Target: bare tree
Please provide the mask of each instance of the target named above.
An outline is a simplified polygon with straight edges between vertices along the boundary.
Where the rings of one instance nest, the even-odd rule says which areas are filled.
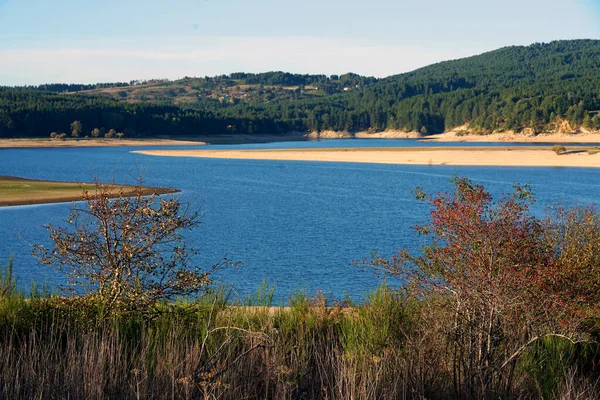
[[[228,264],[226,259],[204,271],[191,265],[191,256],[197,252],[188,248],[180,232],[199,226],[199,211],[193,211],[176,197],[159,197],[155,192],[147,196],[140,179],[132,191],[126,192],[112,184],[103,184],[97,180],[93,193],[83,192],[84,207],[74,204],[64,226],[47,225],[53,245],[48,249],[41,245],[34,245],[34,254],[42,264],[53,267],[67,276],[69,281],[67,288],[74,294],[80,294],[101,302],[109,311],[122,310],[151,311],[159,302],[170,300],[178,296],[190,296],[200,294],[211,282],[210,276],[215,270]]]

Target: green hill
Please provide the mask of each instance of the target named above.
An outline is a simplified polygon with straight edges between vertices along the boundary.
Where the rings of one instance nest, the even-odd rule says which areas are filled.
[[[436,64],[405,74],[390,77],[373,86],[369,95],[375,99],[396,99],[392,107],[395,127],[406,127],[411,130],[420,129],[419,125],[439,131],[468,123],[473,127],[485,130],[508,129],[520,131],[525,128],[532,128],[536,131],[550,129],[557,118],[564,118],[577,127],[584,123],[590,127],[589,112],[600,109],[600,40],[575,40],[504,48],[477,56]],[[424,114],[415,119],[415,114]],[[598,129],[597,118],[595,124]]]
[[[51,132],[69,132],[70,123],[76,120],[83,122],[83,136],[95,129],[123,131],[128,135],[188,135],[235,133],[278,133],[319,130],[351,131],[396,129],[426,133],[437,133],[467,124],[474,131],[484,133],[500,130],[544,132],[559,129],[600,129],[600,118],[595,111],[600,110],[600,40],[573,40],[504,48],[472,57],[439,63],[407,73],[378,79],[349,74],[339,76],[307,75],[273,72],[258,74],[239,73],[203,78],[185,78],[181,80],[79,85],[54,84],[23,88],[0,88],[0,137],[23,136],[47,136]]]

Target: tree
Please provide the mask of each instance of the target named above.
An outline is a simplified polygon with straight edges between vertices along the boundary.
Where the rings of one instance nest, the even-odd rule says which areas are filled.
[[[583,334],[579,328],[584,318],[583,306],[599,303],[598,257],[589,257],[590,261],[579,267],[572,257],[560,257],[565,247],[574,250],[582,248],[579,240],[550,240],[566,226],[575,226],[542,221],[531,214],[529,208],[534,199],[527,187],[515,186],[515,192],[494,202],[489,192],[465,178],[454,178],[454,192],[429,195],[417,189],[417,197],[428,202],[432,206],[430,223],[414,228],[429,240],[417,256],[404,249],[390,259],[373,257],[371,265],[407,284],[406,290],[426,304],[424,318],[446,322],[442,328],[450,349],[454,382],[459,397],[484,397],[492,391],[509,390],[518,357],[533,344],[548,336],[556,336],[573,340]],[[585,238],[597,241],[600,236],[600,218],[597,217]],[[584,214],[580,219],[589,221],[589,214]]]
[[[91,135],[93,138],[97,138],[99,137],[101,132],[100,133],[100,129],[96,128],[95,128],[91,131]]]
[[[567,151],[566,147],[562,145],[557,144],[552,147],[552,151],[554,151],[557,155],[561,155]]]
[[[105,134],[105,138],[114,138],[114,137],[116,133],[117,132],[113,129],[111,129]]]
[[[591,123],[592,127],[592,129],[599,130],[600,130],[600,118],[599,114],[596,114],[592,119]]]
[[[190,257],[196,252],[187,247],[180,232],[199,226],[198,211],[190,210],[189,205],[185,206],[175,197],[160,197],[155,193],[148,194],[140,181],[129,193],[112,185],[96,182],[93,193],[84,192],[83,198],[85,205],[81,207],[74,204],[64,226],[47,225],[53,245],[50,249],[40,245],[34,246],[34,254],[43,265],[51,266],[67,276],[69,284],[66,289],[98,301],[110,311],[125,310],[152,310],[159,302],[173,299],[177,296],[192,296],[202,292],[211,281],[209,276],[224,263],[219,263],[204,272],[190,264]]]
[[[67,135],[64,133],[51,132],[50,134],[50,138],[53,140],[64,140]]]
[[[568,302],[570,308],[579,307],[581,312],[599,309],[600,299],[600,214],[596,208],[592,206],[569,208],[559,204],[551,209],[548,217],[544,222],[544,235],[556,258],[556,266],[553,271],[551,278],[546,284],[557,292],[562,293],[563,301]]]
[[[79,136],[83,129],[83,127],[80,121],[73,121],[70,126],[71,130],[71,136],[74,137],[79,137]]]
[[[589,112],[586,112],[584,118],[583,117],[582,127],[587,128],[585,129],[590,129],[593,127],[592,120],[591,116],[590,116]]]

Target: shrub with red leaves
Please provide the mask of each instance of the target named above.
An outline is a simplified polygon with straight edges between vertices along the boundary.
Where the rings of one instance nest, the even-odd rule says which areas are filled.
[[[578,224],[566,222],[574,217],[563,210],[561,223],[537,218],[530,213],[530,206],[534,201],[528,187],[516,185],[514,192],[495,201],[485,188],[465,178],[453,178],[454,192],[427,194],[418,188],[416,192],[418,199],[426,201],[432,206],[430,223],[414,227],[429,240],[417,256],[403,250],[389,259],[374,257],[371,262],[372,266],[402,280],[409,294],[420,299],[425,308],[423,318],[430,318],[432,326],[440,326],[439,319],[444,318],[442,328],[450,349],[452,374],[458,396],[482,396],[505,393],[511,388],[513,372],[520,355],[539,339],[552,335],[575,341],[582,337],[580,326],[585,317],[584,308],[597,301],[600,278],[598,266],[600,243],[594,235],[600,232],[600,219],[586,230],[588,247],[582,246],[576,232],[565,236],[566,227]],[[588,256],[585,263],[574,262],[573,257],[581,248],[586,248]],[[570,239],[565,242],[560,235]],[[592,214],[585,214],[588,221]]]

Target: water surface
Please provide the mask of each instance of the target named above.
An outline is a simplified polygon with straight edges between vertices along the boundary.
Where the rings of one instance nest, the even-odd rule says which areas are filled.
[[[409,227],[428,218],[428,208],[415,200],[412,191],[418,185],[432,191],[448,189],[451,175],[466,176],[484,185],[496,195],[509,191],[515,182],[530,183],[536,195],[535,213],[542,214],[546,206],[560,202],[568,205],[600,202],[600,181],[597,177],[598,170],[589,168],[477,167],[387,165],[378,164],[156,157],[129,153],[142,148],[73,148],[69,149],[0,149],[0,175],[12,175],[37,179],[90,181],[96,175],[105,180],[128,181],[141,170],[145,171],[145,184],[174,187],[182,190],[181,198],[203,209],[202,225],[187,238],[203,251],[196,261],[201,265],[210,265],[225,256],[245,263],[240,269],[222,271],[218,276],[222,282],[235,283],[237,292],[242,297],[257,289],[263,279],[276,287],[277,302],[284,303],[294,291],[305,290],[312,295],[318,290],[338,299],[348,294],[357,301],[381,282],[373,274],[348,265],[355,260],[367,257],[374,251],[388,256],[401,247],[417,248],[420,240]],[[42,224],[58,223],[66,217],[71,204],[56,204],[0,208],[0,261],[5,261],[13,253],[15,270],[21,287],[27,288],[32,280],[57,285],[65,280],[50,268],[38,265],[30,255],[32,243],[48,243],[48,235]],[[440,145],[407,140],[381,140],[371,139],[216,146],[205,146],[211,148],[369,147]]]

